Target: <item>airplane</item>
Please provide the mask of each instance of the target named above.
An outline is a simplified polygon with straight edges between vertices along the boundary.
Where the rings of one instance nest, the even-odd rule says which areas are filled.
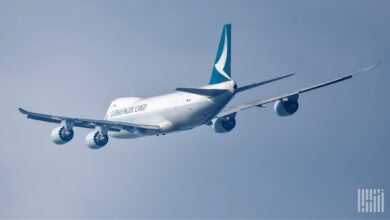
[[[239,111],[255,107],[262,107],[274,102],[274,110],[278,116],[290,116],[297,112],[299,107],[298,100],[301,94],[349,79],[358,74],[368,71],[380,64],[378,63],[358,71],[338,78],[302,88],[280,95],[243,104],[229,108],[225,108],[236,94],[266,84],[293,76],[294,73],[281,76],[244,86],[238,87],[231,74],[231,24],[225,24],[223,28],[209,84],[201,87],[193,88],[176,88],[174,92],[148,98],[132,97],[121,97],[113,100],[107,110],[104,119],[87,119],[36,113],[19,108],[19,111],[30,119],[59,124],[51,133],[51,139],[56,144],[62,145],[72,140],[74,133],[73,127],[93,129],[85,138],[86,144],[92,149],[98,149],[103,147],[108,143],[109,137],[124,139],[164,135],[170,133],[189,130],[204,125],[212,126],[216,133],[224,133],[232,131],[236,124],[236,116]]]

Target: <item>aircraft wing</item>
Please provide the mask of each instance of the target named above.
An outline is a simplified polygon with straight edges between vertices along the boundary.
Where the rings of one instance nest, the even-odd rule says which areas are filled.
[[[71,123],[74,127],[90,128],[92,129],[96,127],[104,127],[111,131],[120,131],[121,129],[130,130],[135,129],[133,128],[158,131],[160,130],[159,126],[153,125],[149,125],[133,123],[121,122],[112,121],[104,120],[98,120],[90,119],[76,118],[60,116],[44,114],[38,113],[30,112],[19,107],[19,111],[23,114],[27,115],[27,118],[42,121],[53,123],[57,123],[58,124],[64,121]]]
[[[336,83],[352,78],[354,75],[365,72],[372,69],[380,64],[381,63],[377,63],[377,64],[372,65],[356,72],[328,81],[324,82],[314,85],[299,89],[295,91],[291,92],[281,95],[269,98],[263,99],[248,103],[229,108],[220,112],[216,117],[219,118],[227,116],[238,112],[239,111],[250,108],[255,107],[264,107],[264,105],[280,100],[287,98],[296,96],[296,98],[299,94],[330,85]]]

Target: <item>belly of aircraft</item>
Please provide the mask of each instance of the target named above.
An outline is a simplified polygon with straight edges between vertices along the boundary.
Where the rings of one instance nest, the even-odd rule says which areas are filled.
[[[178,105],[156,112],[139,114],[136,118],[128,118],[124,120],[129,122],[152,125],[157,125],[164,129],[160,132],[148,132],[142,133],[136,130],[126,131],[128,130],[123,130],[119,132],[109,132],[110,136],[116,138],[136,138],[146,136],[165,134],[175,132],[192,129],[199,126],[204,124],[211,120],[226,104],[228,100],[214,100],[212,101],[208,100],[199,102],[189,103],[185,105]]]

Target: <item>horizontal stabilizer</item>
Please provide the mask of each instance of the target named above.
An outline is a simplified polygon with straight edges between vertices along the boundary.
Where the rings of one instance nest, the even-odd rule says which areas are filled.
[[[291,73],[293,74],[289,74],[282,76],[271,79],[256,83],[252,84],[237,88],[236,91],[236,93],[244,91],[250,89],[266,84],[289,77],[295,75],[295,73]]]
[[[185,92],[195,94],[204,96],[208,96],[212,97],[217,96],[224,93],[228,91],[229,90],[217,89],[210,89],[192,88],[176,88],[177,91]]]

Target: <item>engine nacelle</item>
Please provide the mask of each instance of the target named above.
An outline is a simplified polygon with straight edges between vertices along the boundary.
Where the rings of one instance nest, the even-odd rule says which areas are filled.
[[[85,140],[88,147],[89,147],[92,149],[98,149],[103,147],[107,144],[108,140],[108,135],[106,134],[104,134],[100,131],[93,131],[89,133],[88,134]]]
[[[59,126],[61,127],[56,127],[56,128],[52,130],[51,134],[51,138],[54,143],[57,144],[61,145],[66,143],[70,141],[73,137],[74,136],[74,132],[73,129],[68,129],[64,126]]]
[[[297,111],[299,107],[298,100],[279,100],[275,102],[274,106],[274,110],[277,114],[279,116],[289,116],[293,114]]]
[[[219,118],[214,121],[213,126],[215,132],[218,133],[225,133],[229,132],[235,127],[236,123],[235,117],[229,117],[227,118]]]

